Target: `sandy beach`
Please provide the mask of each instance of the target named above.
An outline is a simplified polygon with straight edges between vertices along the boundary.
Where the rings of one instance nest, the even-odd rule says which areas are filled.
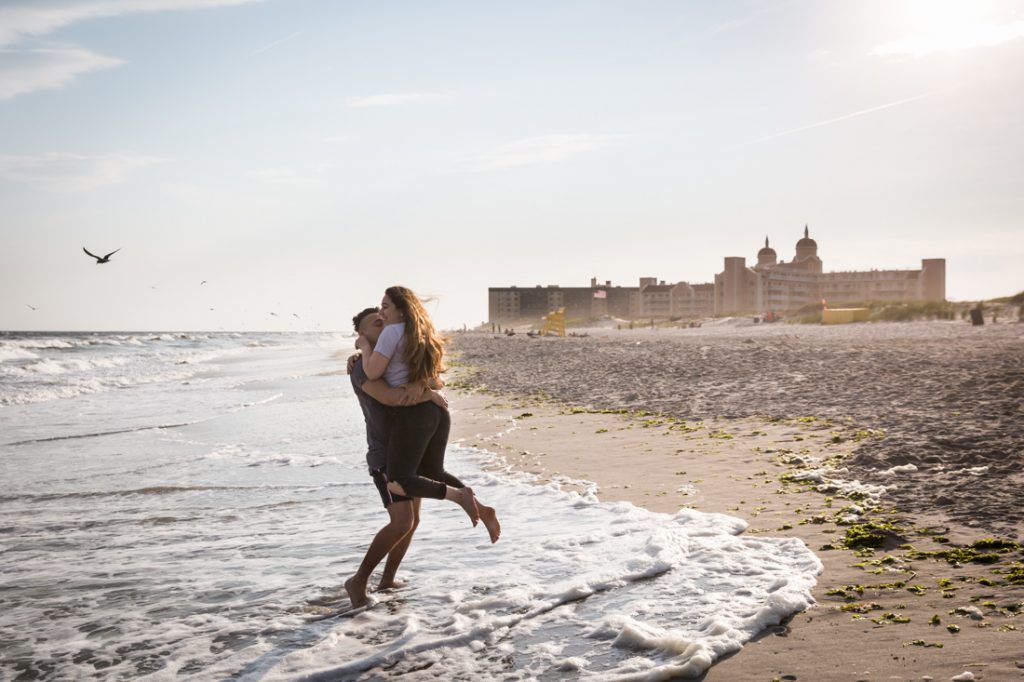
[[[1024,577],[1021,570],[1024,505],[1019,504],[1024,454],[1024,327],[1011,324],[973,328],[961,323],[870,324],[839,327],[725,324],[696,329],[611,331],[589,330],[586,338],[533,338],[459,334],[453,346],[453,439],[498,453],[506,465],[567,486],[595,484],[602,500],[625,500],[654,511],[673,513],[683,507],[738,516],[750,524],[745,533],[798,537],[817,553],[825,567],[814,594],[819,605],[774,628],[710,670],[707,680],[877,680],[1024,679]]]

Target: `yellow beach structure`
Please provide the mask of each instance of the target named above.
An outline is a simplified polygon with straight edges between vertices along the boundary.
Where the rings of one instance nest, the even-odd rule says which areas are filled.
[[[822,324],[843,324],[857,322],[866,322],[869,318],[869,308],[839,308],[835,309],[825,308],[822,311]]]
[[[566,319],[565,308],[561,307],[542,318],[544,323],[540,332],[543,335],[554,335],[564,337],[566,334]]]

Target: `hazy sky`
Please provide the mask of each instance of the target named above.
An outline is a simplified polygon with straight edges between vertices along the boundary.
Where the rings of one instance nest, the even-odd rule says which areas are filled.
[[[350,316],[397,282],[438,298],[432,309],[441,326],[475,325],[487,318],[487,286],[587,285],[591,276],[634,287],[639,277],[711,282],[726,255],[754,258],[767,233],[782,259],[789,260],[807,222],[826,270],[919,267],[921,258],[947,257],[947,295],[960,300],[1011,294],[1024,288],[1024,3],[971,0],[615,1],[380,2],[333,0],[4,0],[0,10],[0,329],[348,329]],[[81,247],[100,254],[122,248],[106,265],[95,265]]]

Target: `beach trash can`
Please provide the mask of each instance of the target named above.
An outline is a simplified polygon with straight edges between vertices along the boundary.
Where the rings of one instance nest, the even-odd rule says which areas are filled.
[[[970,310],[970,314],[972,325],[976,326],[980,326],[984,324],[983,310],[979,307]]]

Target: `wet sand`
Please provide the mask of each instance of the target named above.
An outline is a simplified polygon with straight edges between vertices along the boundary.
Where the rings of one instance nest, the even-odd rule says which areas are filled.
[[[1023,555],[1019,547],[970,551],[970,544],[994,535],[1008,542],[1024,538],[1024,505],[1020,503],[1024,466],[1024,325],[997,325],[978,329],[959,323],[912,323],[845,326],[722,326],[680,330],[589,331],[588,338],[540,339],[464,333],[454,339],[454,438],[498,453],[508,465],[566,485],[579,478],[597,483],[601,499],[628,500],[656,511],[673,512],[682,506],[740,516],[751,524],[747,532],[801,537],[826,565],[814,595],[819,603],[712,668],[707,680],[813,680],[946,679],[969,670],[980,680],[1024,679],[1024,585],[1012,582]],[[878,547],[844,546],[845,539],[874,523]],[[957,563],[948,550],[968,548]],[[968,559],[986,553],[985,563]]]
[[[1024,324],[1003,324],[975,328],[960,322],[830,326],[802,325],[758,325],[677,330],[591,331],[589,338],[529,338],[525,336],[460,335],[454,343],[462,363],[477,368],[472,384],[510,395],[545,395],[571,405],[658,412],[685,419],[812,416],[843,420],[885,432],[885,438],[865,441],[848,463],[856,479],[875,484],[891,484],[891,476],[880,472],[911,463],[918,469],[889,491],[888,500],[906,510],[940,514],[965,525],[998,526],[1003,533],[1019,533],[1024,514],[1021,494],[1024,472]]]

